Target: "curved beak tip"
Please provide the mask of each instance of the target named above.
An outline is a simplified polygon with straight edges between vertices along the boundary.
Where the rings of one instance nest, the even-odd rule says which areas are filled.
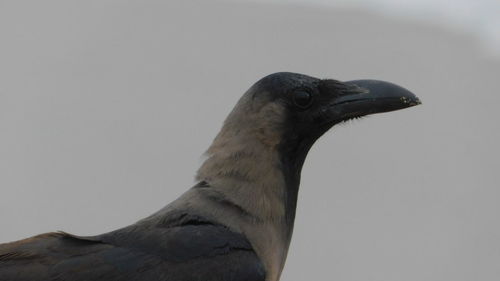
[[[410,91],[398,85],[389,82],[377,80],[351,80],[344,83],[354,85],[358,90],[347,94],[336,99],[336,105],[342,107],[341,111],[346,113],[347,115],[352,114],[365,115],[398,110],[418,105],[422,103],[420,99]]]
[[[411,97],[403,96],[399,98],[403,103],[409,107],[418,105],[422,104],[421,100],[416,96]]]

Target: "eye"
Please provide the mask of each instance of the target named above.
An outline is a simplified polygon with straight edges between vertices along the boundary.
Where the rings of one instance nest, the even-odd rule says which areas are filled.
[[[312,100],[312,95],[308,92],[302,90],[300,91],[296,91],[293,95],[293,101],[295,105],[299,107],[304,109],[308,107],[312,104],[313,98]]]

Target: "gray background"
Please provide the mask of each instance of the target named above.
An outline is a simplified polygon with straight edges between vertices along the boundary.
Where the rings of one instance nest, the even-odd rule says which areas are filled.
[[[472,37],[437,26],[378,16],[366,10],[335,9],[300,6],[199,1],[2,1],[0,7],[0,240],[6,242],[53,230],[61,230],[82,235],[102,233],[134,222],[162,207],[191,186],[203,153],[219,129],[223,120],[242,93],[260,77],[276,71],[294,71],[320,77],[342,79],[372,78],[393,81],[414,91],[423,101],[424,105],[406,110],[373,116],[334,128],[313,147],[304,167],[294,236],[282,280],[427,280],[498,280],[500,276],[500,191],[498,181],[500,126],[498,121],[500,60],[486,57]]]

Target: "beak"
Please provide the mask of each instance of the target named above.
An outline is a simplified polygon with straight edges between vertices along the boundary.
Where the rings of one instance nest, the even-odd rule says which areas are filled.
[[[334,117],[335,121],[339,122],[346,120],[371,114],[393,111],[410,107],[421,104],[421,101],[410,91],[400,86],[387,82],[376,80],[355,80],[344,82],[349,90],[344,92],[343,94],[334,100],[330,107],[330,111]]]

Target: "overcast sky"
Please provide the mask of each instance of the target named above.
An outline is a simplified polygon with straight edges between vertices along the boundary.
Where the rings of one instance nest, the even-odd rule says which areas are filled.
[[[11,241],[48,231],[61,230],[81,235],[98,234],[128,225],[158,210],[193,185],[193,176],[201,161],[200,157],[218,131],[224,119],[243,92],[262,76],[278,71],[290,71],[343,80],[371,78],[395,82],[413,91],[422,99],[423,105],[405,110],[373,116],[334,128],[313,147],[304,165],[294,236],[282,280],[461,281],[497,281],[500,277],[499,183],[498,179],[500,131],[498,119],[500,61],[487,56],[482,44],[473,34],[429,22],[419,22],[381,14],[367,8],[309,7],[263,4],[198,1],[91,0],[85,1],[61,0],[34,1],[2,0],[0,6],[0,241]]]
[[[312,6],[319,6],[340,8],[344,8],[348,7],[369,10],[373,12],[392,17],[415,20],[424,23],[430,22],[436,24],[443,25],[455,31],[464,32],[480,41],[483,49],[489,54],[500,58],[500,1],[496,0],[383,0],[253,0],[258,2],[288,4],[296,4]],[[253,1],[251,0],[236,0],[242,2]]]

